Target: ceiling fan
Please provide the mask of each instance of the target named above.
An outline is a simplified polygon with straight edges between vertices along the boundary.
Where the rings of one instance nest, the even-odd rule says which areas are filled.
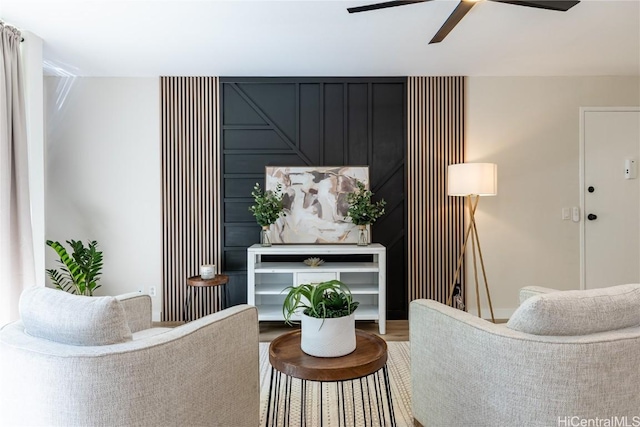
[[[458,23],[475,5],[480,0],[460,0],[457,6],[429,43],[429,44],[441,42]],[[558,11],[566,11],[580,2],[578,1],[550,0],[543,1],[534,0],[488,0],[497,2]],[[399,1],[390,1],[356,7],[352,7],[347,9],[349,13],[355,13],[405,5],[409,4],[426,2],[431,0],[401,0]]]

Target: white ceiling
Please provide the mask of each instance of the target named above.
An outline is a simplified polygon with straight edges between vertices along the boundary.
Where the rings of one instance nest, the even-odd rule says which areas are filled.
[[[236,1],[52,0],[0,0],[0,17],[7,23],[31,32],[45,40],[44,55],[51,74],[55,66],[70,74],[81,76],[148,76],[173,75],[264,76],[365,76],[434,75],[640,75],[640,0],[584,0],[567,12],[556,12],[483,0],[472,9],[442,43],[429,45],[429,41],[455,7],[458,1],[440,0],[355,14],[347,14],[346,7],[375,3],[375,0],[347,1]]]

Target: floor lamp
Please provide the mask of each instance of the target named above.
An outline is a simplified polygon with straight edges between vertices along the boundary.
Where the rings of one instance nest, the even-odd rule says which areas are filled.
[[[492,321],[495,321],[482,253],[475,220],[475,213],[480,196],[495,196],[497,192],[497,165],[492,163],[462,163],[449,165],[447,177],[448,185],[448,195],[465,197],[467,209],[469,210],[469,224],[466,230],[462,250],[458,259],[456,271],[449,292],[447,305],[451,305],[456,283],[459,277],[469,240],[471,240],[472,254],[478,316],[481,316],[478,274],[476,252],[479,257],[482,272]]]

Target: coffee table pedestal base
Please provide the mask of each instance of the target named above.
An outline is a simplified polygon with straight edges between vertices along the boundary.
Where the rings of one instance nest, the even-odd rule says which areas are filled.
[[[332,382],[321,382],[297,379],[286,375],[272,368],[266,421],[266,426],[321,426],[330,424],[340,426],[385,426],[396,427],[396,422],[393,407],[388,372],[386,364],[382,369],[365,377],[352,380]],[[299,399],[299,408],[294,403]],[[335,396],[329,398],[333,390]],[[326,405],[331,405],[328,412]]]

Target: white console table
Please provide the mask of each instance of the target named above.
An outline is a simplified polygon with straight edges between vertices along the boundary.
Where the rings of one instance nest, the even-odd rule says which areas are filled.
[[[356,320],[377,320],[380,334],[386,334],[386,248],[380,244],[375,243],[367,246],[346,245],[276,245],[266,248],[257,243],[247,249],[247,303],[257,307],[259,320],[272,321],[284,320],[282,309],[285,294],[283,290],[289,286],[337,279],[348,285],[354,297],[360,304],[355,313]],[[354,255],[371,255],[371,262],[348,261],[327,261],[319,267],[310,267],[301,262],[278,261],[277,256],[293,256],[291,255],[314,256],[322,258],[323,255],[343,255],[347,258]],[[262,257],[269,255],[273,260],[263,263]]]

